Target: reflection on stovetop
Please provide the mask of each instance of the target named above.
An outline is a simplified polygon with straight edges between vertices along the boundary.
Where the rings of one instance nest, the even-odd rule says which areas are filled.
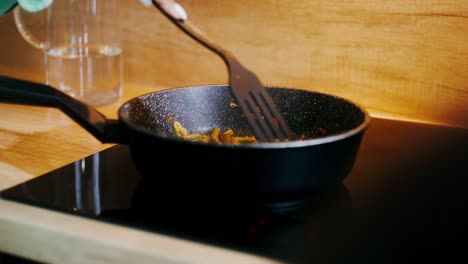
[[[272,204],[251,204],[246,194],[216,196],[190,190],[190,186],[184,184],[178,189],[167,189],[145,180],[136,172],[127,146],[118,145],[86,158],[1,192],[3,198],[43,207],[103,221],[107,221],[218,246],[222,246],[268,257],[288,263],[344,263],[369,261],[398,263],[410,256],[416,256],[418,261],[428,257],[460,255],[465,252],[468,241],[468,196],[466,191],[468,170],[466,151],[468,147],[468,130],[396,121],[374,119],[364,139],[354,168],[343,184],[333,186],[304,200]],[[160,176],[168,176],[163,168]]]
[[[152,190],[151,185],[145,184],[143,180],[136,190],[131,207],[123,210],[102,211],[101,216],[137,224],[141,227],[156,231],[208,243],[225,246],[290,261],[297,257],[307,253],[306,248],[310,250],[316,235],[322,225],[345,220],[351,212],[352,205],[348,189],[343,185],[334,186],[306,200],[256,206],[244,203],[237,203],[235,199],[229,201],[216,199],[216,197],[184,196],[156,193]]]
[[[185,192],[165,188],[150,180],[141,177],[134,167],[127,145],[118,145],[101,152],[4,191],[0,194],[5,198],[76,215],[151,231],[218,246],[222,246],[289,262],[306,263],[309,255],[313,253],[322,226],[346,222],[352,211],[351,195],[344,184],[333,186],[304,199],[264,204],[252,204],[241,191],[237,197],[215,196],[204,193],[188,192],[189,188],[184,188]]]

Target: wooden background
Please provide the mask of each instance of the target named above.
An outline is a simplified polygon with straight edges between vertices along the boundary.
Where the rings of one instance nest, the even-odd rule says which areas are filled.
[[[321,91],[345,97],[363,105],[372,115],[442,124],[468,128],[468,0],[378,0],[253,0],[249,1],[215,0],[179,0],[189,14],[189,19],[212,39],[230,50],[249,68],[256,72],[265,84]],[[144,91],[189,85],[227,83],[227,71],[221,59],[182,33],[153,7],[144,7],[136,0],[122,0],[122,13],[116,15],[112,22],[122,29],[123,36],[125,84],[145,87]],[[42,52],[31,47],[23,40],[16,29],[11,13],[0,18],[0,74],[44,82]]]

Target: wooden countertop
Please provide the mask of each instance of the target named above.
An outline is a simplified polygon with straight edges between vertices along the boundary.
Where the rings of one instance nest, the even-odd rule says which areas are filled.
[[[275,261],[251,255],[156,234],[76,217],[9,201],[0,198],[0,251],[21,257],[49,263],[275,263]],[[0,191],[112,146],[112,144],[103,144],[57,109],[4,104],[0,104],[0,111],[2,115],[0,119]],[[117,110],[120,105],[131,98],[160,88],[126,85],[123,97],[113,104],[96,108],[109,118],[117,118]]]

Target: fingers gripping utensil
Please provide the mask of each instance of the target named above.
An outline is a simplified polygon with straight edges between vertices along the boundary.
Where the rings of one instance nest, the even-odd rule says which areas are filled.
[[[256,136],[258,141],[262,142],[277,141],[287,141],[295,139],[295,135],[288,126],[286,122],[262,83],[256,75],[241,64],[232,54],[209,39],[196,27],[188,21],[186,12],[180,5],[172,0],[152,0],[153,4],[180,29],[197,41],[215,53],[222,57],[229,70],[229,80],[231,89],[235,97],[249,124]]]

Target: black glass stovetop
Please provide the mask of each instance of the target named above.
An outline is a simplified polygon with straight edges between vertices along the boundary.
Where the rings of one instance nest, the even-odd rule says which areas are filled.
[[[325,260],[330,264],[336,260],[350,260],[354,257],[362,261],[364,257],[377,258],[413,255],[420,256],[452,254],[464,249],[468,207],[468,201],[466,193],[467,159],[465,154],[468,136],[467,130],[378,119],[374,119],[365,135],[355,166],[344,182],[320,192],[306,200],[279,204],[243,206],[237,207],[228,205],[218,198],[198,200],[196,194],[189,195],[170,190],[161,194],[154,192],[152,184],[143,179],[135,169],[127,145],[117,145],[1,192],[2,198],[68,213],[74,215],[113,223],[245,252],[289,263],[310,263],[314,260]],[[163,168],[164,164],[154,164],[161,167],[161,177],[170,176],[170,170]]]

